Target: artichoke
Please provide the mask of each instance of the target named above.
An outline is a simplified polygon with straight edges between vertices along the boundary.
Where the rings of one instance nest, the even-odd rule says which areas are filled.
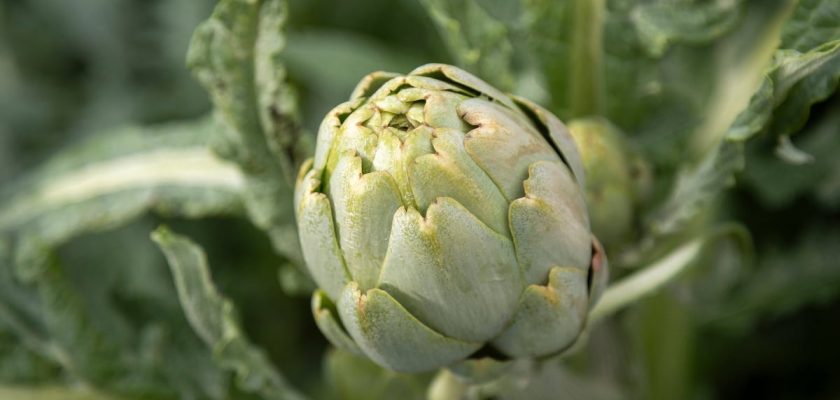
[[[577,144],[583,160],[583,166],[587,177],[585,197],[590,210],[590,220],[593,230],[602,242],[612,249],[627,239],[632,229],[636,200],[636,188],[643,185],[634,176],[634,171],[642,171],[638,161],[633,159],[621,132],[605,120],[598,118],[589,118],[570,121],[568,125],[569,131]]]
[[[456,365],[461,361],[490,354],[500,359],[541,357],[558,353],[575,343],[606,280],[606,262],[600,245],[591,233],[583,195],[584,175],[576,146],[563,124],[548,111],[526,100],[509,96],[463,70],[443,64],[428,64],[404,76],[382,72],[370,74],[359,83],[349,100],[330,111],[319,128],[315,155],[302,166],[296,186],[295,209],[304,259],[318,287],[311,302],[317,326],[334,345],[367,357],[382,366],[396,371],[417,372]]]

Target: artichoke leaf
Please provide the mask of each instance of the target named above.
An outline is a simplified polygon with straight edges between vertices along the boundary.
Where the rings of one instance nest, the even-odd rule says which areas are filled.
[[[387,82],[400,76],[399,74],[383,71],[377,71],[365,76],[357,85],[352,92],[351,97],[352,100],[356,100],[369,97]]]
[[[502,334],[493,341],[493,345],[505,354],[515,357],[535,357],[557,352],[571,345],[578,336],[585,322],[588,304],[587,283],[587,273],[576,267],[555,267],[550,270],[547,286],[531,285],[524,291],[512,323]]]
[[[417,68],[410,73],[410,75],[415,75],[435,77],[439,79],[444,78],[455,84],[471,89],[492,99],[499,102],[507,107],[511,109],[517,109],[511,98],[499,90],[488,84],[488,83],[461,69],[453,66],[442,64],[427,64]]]
[[[522,182],[527,178],[529,165],[538,160],[553,161],[560,159],[554,150],[522,116],[484,99],[474,98],[462,102],[458,107],[458,113],[471,125],[477,127],[467,133],[464,146],[470,156],[501,189],[508,201],[524,196]]]
[[[420,210],[426,210],[437,198],[444,197],[452,198],[469,210],[484,223],[498,233],[506,235],[508,231],[507,220],[507,202],[499,189],[487,175],[465,152],[463,134],[459,131],[444,129],[436,129],[432,140],[432,144],[436,152],[418,157],[413,164],[409,166],[409,173],[412,190]]]
[[[457,106],[466,99],[463,95],[442,91],[433,93],[427,96],[423,114],[424,120],[426,124],[434,128],[449,128],[459,130],[466,130],[467,126],[457,113]]]
[[[343,122],[363,101],[363,99],[356,99],[341,104],[332,109],[323,120],[318,131],[317,142],[314,159],[314,168],[323,170],[326,166],[329,154],[332,148],[331,144],[339,133]]]
[[[380,289],[372,289],[363,294],[356,283],[351,282],[344,289],[338,302],[338,309],[341,319],[351,336],[370,358],[384,367],[403,372],[420,372],[434,369],[441,365],[447,365],[465,357],[477,350],[482,344],[463,341],[445,336],[433,330],[419,321],[388,293]]]
[[[391,217],[402,204],[399,189],[389,173],[380,171],[362,174],[362,158],[351,154],[341,156],[331,178],[329,195],[332,203],[340,246],[350,278],[358,283],[363,291],[375,286],[387,248],[391,227]]]
[[[511,317],[521,292],[524,287],[510,240],[494,232],[483,224],[462,205],[453,199],[443,197],[429,207],[425,219],[414,209],[400,209],[395,216],[388,251],[382,271],[379,287],[387,292],[420,320],[432,328],[448,336],[471,342],[478,342],[490,339],[503,329]]]
[[[303,256],[316,283],[328,293],[332,298],[336,298],[348,279],[348,275],[337,239],[332,213],[332,208],[326,195],[316,191],[320,184],[320,180],[315,177],[321,175],[321,171],[313,169],[309,171],[298,185],[301,193],[296,196],[299,200],[296,206],[298,226]],[[323,244],[328,244],[325,250]]]
[[[322,290],[317,290],[313,293],[311,304],[312,311],[316,324],[321,332],[323,333],[330,343],[339,348],[350,352],[357,355],[365,355],[362,351],[349,335],[339,321],[335,306],[328,297],[327,293]]]
[[[587,270],[591,260],[591,239],[584,200],[568,168],[560,161],[538,161],[529,166],[529,178],[524,182],[526,196],[513,201],[510,206],[510,226],[518,260],[528,283],[540,283],[546,281],[548,272],[553,266],[561,265]],[[535,231],[535,225],[544,227]]]
[[[544,128],[542,132],[547,138],[556,148],[567,165],[571,170],[582,191],[585,190],[585,175],[582,162],[578,148],[574,140],[566,126],[552,113],[539,105],[527,99],[515,96],[514,98],[521,109],[525,110],[533,116],[532,120],[535,125]]]

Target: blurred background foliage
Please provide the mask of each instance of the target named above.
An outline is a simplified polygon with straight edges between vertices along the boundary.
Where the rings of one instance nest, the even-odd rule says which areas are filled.
[[[584,350],[566,360],[519,367],[494,388],[473,387],[463,396],[513,398],[768,398],[840,399],[840,137],[840,95],[837,91],[840,6],[836,0],[766,1],[636,1],[368,0],[362,1],[292,0],[288,6],[281,58],[296,99],[302,137],[313,139],[322,115],[345,99],[361,77],[374,70],[405,72],[428,61],[458,64],[504,89],[544,104],[566,121],[597,117],[596,125],[620,135],[633,165],[626,168],[634,217],[607,245],[617,280],[691,237],[713,237],[693,269],[663,290],[594,327]],[[184,64],[192,33],[214,10],[214,0],[3,0],[0,4],[0,200],[0,341],[0,399],[294,398],[287,382],[310,397],[352,399],[424,398],[432,377],[390,373],[354,356],[330,350],[311,320],[306,281],[255,221],[255,204],[238,197],[242,178],[231,164],[193,151],[214,141],[209,121],[213,101]],[[58,207],[19,196],[34,185],[117,156],[144,154],[157,148],[193,156],[219,179],[188,191],[149,185]],[[225,334],[219,338],[198,329],[172,276],[189,272],[170,267],[148,234],[162,222],[206,248],[209,272],[219,296],[201,315],[220,315]],[[193,249],[162,234],[156,240],[172,251]],[[431,387],[441,392],[452,389],[440,375]],[[594,221],[615,207],[595,204]],[[800,71],[805,55],[822,61]],[[520,388],[520,373],[532,384]]]

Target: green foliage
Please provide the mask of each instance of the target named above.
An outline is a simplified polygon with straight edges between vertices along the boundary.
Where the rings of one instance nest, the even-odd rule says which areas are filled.
[[[783,143],[789,143],[786,137],[800,128],[806,121],[812,104],[824,100],[835,91],[840,78],[840,42],[833,41],[803,54],[796,51],[782,48],[776,51],[773,60],[756,92],[752,96],[746,108],[736,118],[723,135],[723,139],[693,170],[678,176],[668,200],[651,220],[651,230],[658,235],[673,234],[704,209],[706,204],[715,199],[725,187],[730,186],[734,174],[741,171],[744,166],[743,143],[757,135],[770,135],[778,137],[777,155],[789,159],[797,156],[788,154],[798,151],[790,146],[783,147]],[[769,188],[779,186],[765,185]]]
[[[89,386],[110,394],[154,398],[194,397],[209,398],[224,398],[227,391],[224,375],[210,363],[210,358],[184,320],[167,276],[152,267],[142,248],[137,248],[123,235],[113,233],[107,238],[113,246],[132,249],[124,262],[109,263],[94,259],[97,263],[60,263],[58,255],[41,242],[28,240],[19,252],[26,252],[27,259],[18,260],[17,271],[11,269],[9,253],[2,254],[2,329],[13,336],[3,339],[18,347],[18,359],[5,359],[18,375],[8,378],[10,382],[31,384],[49,382]],[[103,242],[97,243],[72,242],[74,248],[87,255]],[[79,256],[62,251],[61,260],[74,259]]]
[[[155,288],[168,283],[164,277],[150,273],[137,281],[130,281],[131,274],[122,277],[106,264],[85,264],[75,269],[62,264],[55,250],[77,237],[121,226],[152,210],[161,214],[194,217],[241,213],[239,194],[242,178],[238,170],[214,157],[203,143],[209,124],[203,120],[194,123],[182,123],[144,129],[132,128],[93,137],[56,157],[25,179],[4,189],[2,210],[0,214],[0,239],[5,247],[2,252],[2,331],[15,334],[3,341],[18,344],[17,358],[32,366],[17,372],[16,382],[59,378],[58,368],[62,369],[70,381],[78,380],[114,393],[141,394],[155,398],[203,394],[212,398],[220,398],[225,390],[218,371],[209,368],[178,378],[178,369],[206,358],[178,315],[177,303],[168,302],[165,292]],[[126,305],[115,302],[110,297],[119,288],[124,291]],[[118,263],[117,271],[129,271],[139,264]],[[169,311],[160,310],[155,318],[149,318],[156,305],[168,307]],[[143,264],[142,253],[134,252],[135,262]],[[160,357],[164,353],[169,360],[164,364]],[[93,282],[85,276],[98,276]]]

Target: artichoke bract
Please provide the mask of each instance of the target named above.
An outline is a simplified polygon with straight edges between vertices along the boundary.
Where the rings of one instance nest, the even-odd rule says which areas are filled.
[[[417,372],[455,364],[484,353],[501,358],[541,357],[561,352],[575,342],[586,323],[587,315],[606,282],[606,261],[599,243],[591,234],[583,192],[583,169],[575,144],[562,123],[548,111],[526,100],[509,96],[463,70],[443,64],[428,64],[404,76],[377,71],[360,81],[349,101],[332,109],[319,127],[315,157],[302,166],[296,187],[295,208],[305,262],[319,288],[313,295],[312,306],[317,325],[334,345],[366,356],[382,366],[398,371]]]

